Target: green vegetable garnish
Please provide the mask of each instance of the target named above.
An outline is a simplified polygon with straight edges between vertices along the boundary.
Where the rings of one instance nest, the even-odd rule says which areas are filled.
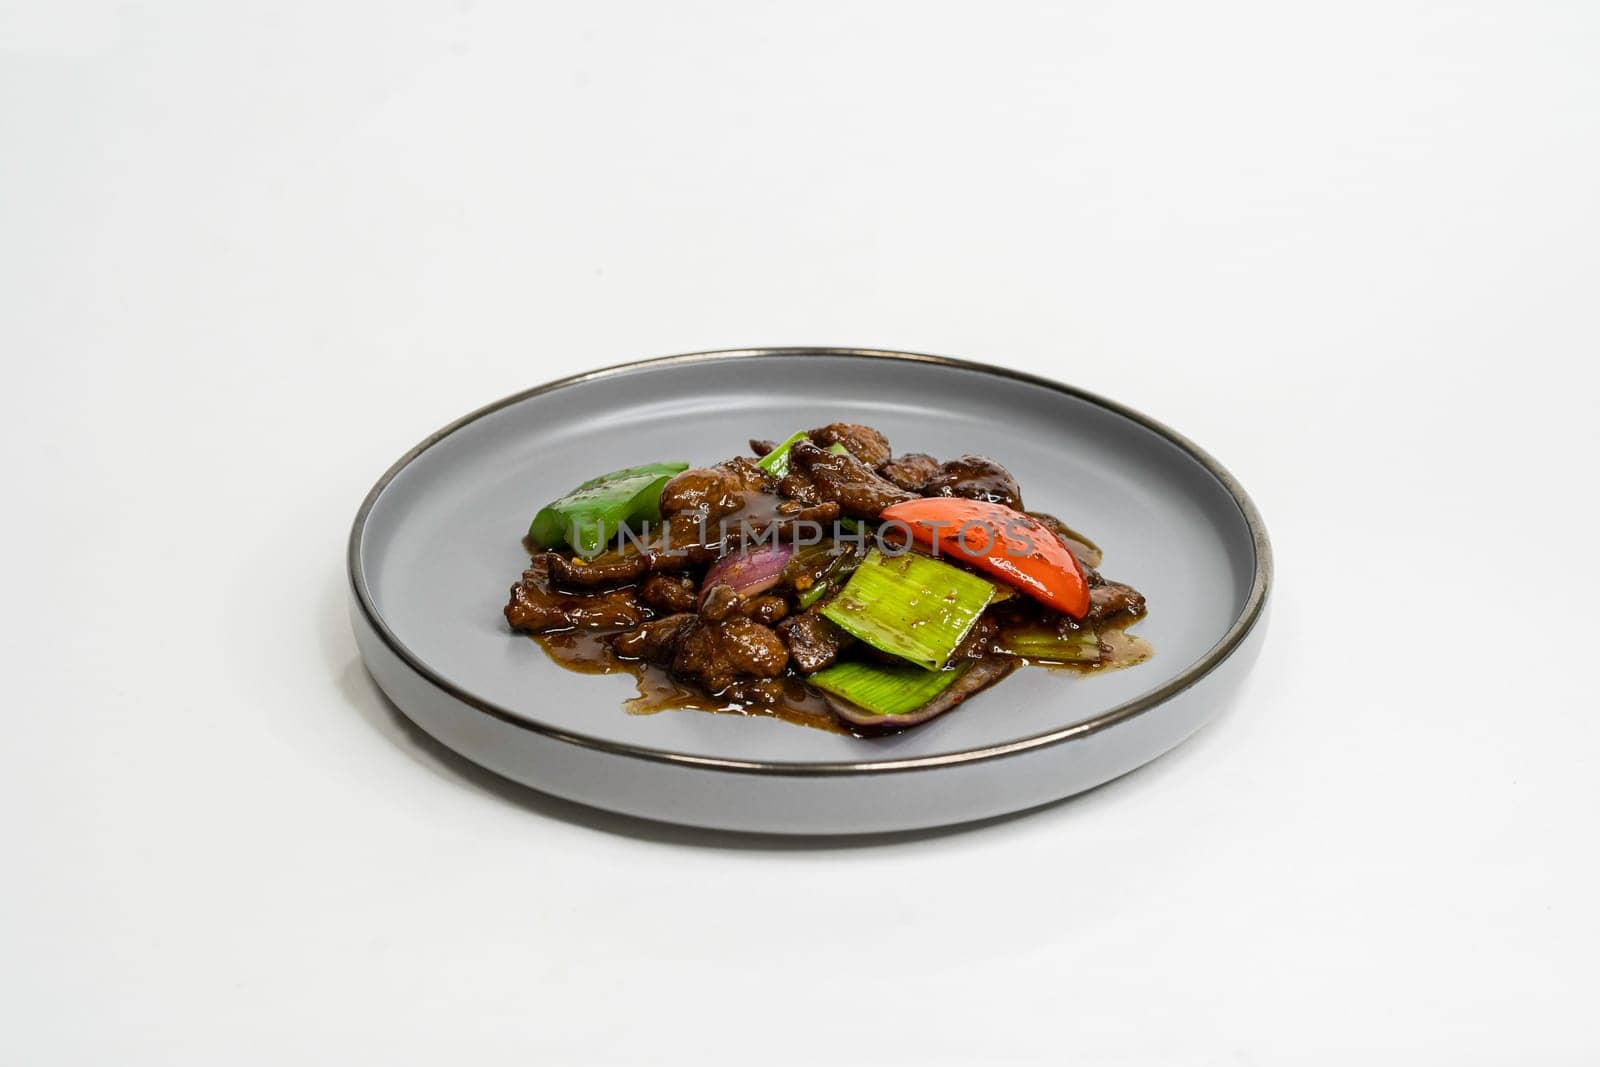
[[[801,431],[793,434],[778,445],[765,456],[756,461],[756,466],[782,479],[789,471],[789,451],[796,442],[809,439],[806,432]]]
[[[923,707],[949,687],[967,669],[965,664],[955,669],[931,671],[911,666],[876,664],[849,660],[810,675],[807,680],[811,685],[844,699],[873,714],[888,716],[909,714]]]
[[[671,478],[689,467],[687,463],[669,462],[647,464],[623,469],[589,480],[540,510],[530,526],[529,536],[540,548],[557,548],[565,543],[585,558],[599,555],[622,527],[660,520],[659,500],[662,488]]]
[[[1098,635],[1094,630],[1086,627],[1062,636],[1052,627],[1037,625],[1023,625],[1003,628],[995,644],[995,651],[1036,661],[1086,664],[1099,662],[1101,657]]]
[[[804,440],[809,440],[809,436],[804,430],[793,434],[778,445],[765,456],[756,461],[756,466],[781,479],[789,472],[789,452],[793,445]],[[848,449],[840,443],[836,442],[827,446],[826,451],[835,455],[849,454]]]
[[[931,671],[942,669],[995,595],[994,585],[982,578],[932,558],[909,552],[891,559],[873,548],[838,595],[820,609],[823,615],[862,641]]]
[[[838,542],[830,541],[818,547],[826,553],[826,563],[820,568],[812,567],[807,576],[812,583],[797,595],[797,606],[803,610],[817,603],[837,585],[845,581],[857,566],[861,557],[858,550],[853,547],[840,547]],[[803,557],[797,554],[796,562],[802,562]],[[809,558],[803,561],[809,563]]]

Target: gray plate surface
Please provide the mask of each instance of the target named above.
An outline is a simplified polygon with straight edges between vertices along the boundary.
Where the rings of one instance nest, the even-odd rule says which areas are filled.
[[[350,542],[353,624],[369,670],[398,706],[425,730],[469,758],[519,782],[595,806],[685,824],[759,832],[806,833],[884,832],[972,820],[1046,803],[1122,774],[1178,744],[1225,702],[1259,641],[1272,568],[1264,527],[1249,500],[1227,472],[1192,444],[1144,416],[1069,387],[977,364],[911,354],[829,349],[784,349],[698,354],[635,363],[544,386],[477,411],[430,438],[387,472],[359,511]],[[991,454],[1017,475],[1029,508],[1052,512],[1097,541],[1105,551],[1104,572],[1147,593],[1151,614],[1133,628],[1156,648],[1147,664],[1096,676],[1025,669],[941,719],[895,736],[864,741],[766,719],[679,711],[642,716],[624,713],[631,677],[577,675],[554,665],[532,641],[509,632],[500,613],[508,587],[527,561],[519,539],[538,507],[593,474],[653,460],[679,459],[700,465],[747,451],[745,441],[835,421],[867,422],[883,430],[897,451]]]

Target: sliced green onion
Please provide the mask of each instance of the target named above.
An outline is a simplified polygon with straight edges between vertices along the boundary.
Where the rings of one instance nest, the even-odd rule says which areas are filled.
[[[876,664],[859,661],[847,661],[812,674],[806,679],[810,684],[850,702],[875,715],[892,716],[909,714],[923,707],[949,687],[966,670],[966,664],[951,670],[930,671],[911,666]]]
[[[673,476],[687,469],[688,463],[664,462],[626,468],[588,480],[540,510],[530,526],[529,537],[541,548],[556,548],[566,544],[585,557],[600,554],[621,527],[660,520],[659,498],[663,487]]]
[[[995,651],[1036,661],[1066,663],[1098,663],[1101,657],[1099,638],[1094,630],[1086,627],[1063,635],[1050,626],[1032,624],[1003,628],[995,643]]]
[[[801,431],[793,434],[756,462],[757,467],[782,479],[789,471],[789,452],[793,445],[800,441],[809,439],[806,432]]]
[[[992,599],[995,587],[983,578],[925,556],[909,552],[891,559],[873,548],[838,595],[821,609],[822,614],[862,641],[931,671],[943,668]]]
[[[845,581],[858,565],[860,558],[859,549],[833,541],[826,541],[813,548],[799,550],[790,566],[790,577],[798,589],[796,600],[799,608],[803,610],[816,604],[831,590]]]
[[[836,455],[846,455],[851,454],[846,446],[839,442],[834,442],[827,446],[826,451],[831,454]]]
[[[802,610],[809,608],[822,599],[832,587],[832,580],[826,577],[816,582],[797,597],[797,606]]]

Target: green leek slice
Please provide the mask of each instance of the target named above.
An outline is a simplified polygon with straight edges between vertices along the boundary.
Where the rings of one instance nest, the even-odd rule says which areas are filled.
[[[873,714],[887,716],[904,715],[917,711],[942,693],[965,671],[966,665],[950,670],[931,671],[908,665],[877,664],[858,661],[847,661],[814,673],[807,678],[809,684],[850,702]]]
[[[857,568],[839,594],[820,609],[823,615],[862,641],[932,672],[943,668],[994,596],[994,584],[969,572],[911,551],[891,559],[875,547]]]
[[[1036,661],[1066,663],[1098,663],[1101,657],[1098,633],[1087,627],[1062,635],[1051,627],[1038,624],[1003,628],[995,644],[995,651]]]

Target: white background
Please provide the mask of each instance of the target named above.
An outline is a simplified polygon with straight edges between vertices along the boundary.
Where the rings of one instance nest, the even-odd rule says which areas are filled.
[[[499,4],[5,6],[0,15],[0,324],[5,664],[0,1062],[20,1064],[1048,1062],[1119,1063],[1593,1063],[1600,1054],[1596,848],[1595,400],[1600,264],[1600,9],[1591,3]],[[979,358],[1064,379],[1141,408],[1201,442],[1241,477],[1265,513],[1280,559],[1273,630],[1242,701],[1171,757],[1077,800],[978,828],[860,844],[754,842],[610,818],[500,784],[404,730],[360,667],[344,616],[343,538],[361,495],[399,453],[464,410],[553,377],[631,358],[712,347],[807,343],[894,347]]]

